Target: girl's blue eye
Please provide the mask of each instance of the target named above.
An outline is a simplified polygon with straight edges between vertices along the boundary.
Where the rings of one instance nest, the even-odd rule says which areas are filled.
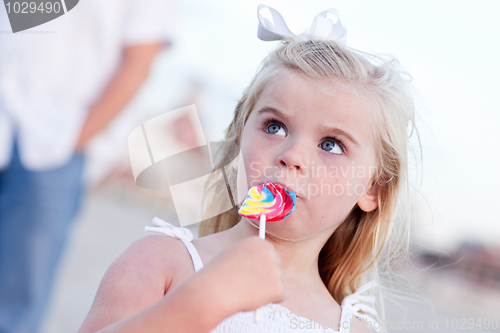
[[[336,141],[329,139],[325,140],[320,144],[320,146],[321,148],[326,151],[335,154],[343,154],[343,152],[342,148]]]
[[[280,125],[275,123],[272,123],[267,126],[266,131],[271,134],[274,134],[282,136],[286,136],[286,133],[283,127],[283,126]]]

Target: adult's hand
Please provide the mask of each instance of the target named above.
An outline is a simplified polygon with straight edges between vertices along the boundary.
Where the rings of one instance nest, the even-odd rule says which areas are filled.
[[[75,148],[77,152],[83,151],[89,140],[100,131],[106,127],[116,115],[120,113],[123,109],[135,95],[149,74],[150,65],[158,53],[167,44],[159,43],[151,44],[137,45],[126,47],[123,51],[123,55],[121,63],[98,100],[93,105],[90,109],[85,123],[84,124]]]

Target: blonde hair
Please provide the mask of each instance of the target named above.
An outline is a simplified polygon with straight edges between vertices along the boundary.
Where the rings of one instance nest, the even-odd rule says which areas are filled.
[[[318,265],[321,278],[334,299],[340,304],[345,296],[355,291],[363,284],[372,279],[376,280],[380,287],[380,280],[391,280],[392,267],[394,258],[402,258],[409,253],[410,237],[408,163],[408,141],[407,126],[411,126],[413,133],[415,108],[409,81],[405,73],[398,69],[398,62],[392,58],[386,59],[341,46],[330,40],[314,40],[304,41],[293,39],[281,43],[265,58],[252,81],[237,104],[233,119],[226,132],[226,145],[217,158],[216,170],[227,164],[238,154],[241,135],[247,119],[257,100],[269,81],[286,70],[298,72],[316,81],[332,80],[373,105],[376,111],[375,115],[377,159],[377,171],[371,181],[379,187],[378,208],[370,212],[365,212],[356,205],[327,241],[319,254]],[[201,223],[199,237],[229,229],[238,223],[240,219],[235,208]],[[213,177],[206,186],[204,209],[208,213],[217,206],[217,194],[227,189],[220,172],[219,178]],[[230,192],[236,193],[236,171],[229,166],[226,170]],[[379,290],[383,323],[385,319],[382,295]]]

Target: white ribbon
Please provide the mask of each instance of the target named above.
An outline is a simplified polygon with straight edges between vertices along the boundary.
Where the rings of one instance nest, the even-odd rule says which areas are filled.
[[[145,229],[147,231],[151,231],[165,234],[166,235],[177,238],[181,240],[188,241],[188,242],[192,241],[194,237],[190,229],[175,226],[156,217],[152,219],[152,224],[156,227],[152,227],[146,226]]]
[[[258,34],[258,38],[265,41],[284,40],[296,37],[302,40],[319,39],[326,39],[334,41],[343,46],[345,46],[347,38],[347,33],[345,28],[343,27],[339,18],[339,14],[337,10],[333,8],[324,11],[318,14],[314,19],[308,33],[304,33],[297,35],[291,32],[281,14],[276,10],[263,4],[259,4],[257,12],[259,21]],[[267,8],[270,12],[272,17],[272,22],[262,15],[262,10]],[[327,16],[329,13],[335,15],[337,18],[337,23]]]
[[[377,321],[365,314],[362,314],[357,311],[363,311],[372,315],[377,316],[376,310],[371,307],[367,305],[362,303],[363,302],[374,304],[376,300],[374,296],[365,296],[360,294],[369,289],[377,286],[376,280],[372,280],[359,288],[356,292],[345,297],[342,301],[342,305],[343,311],[346,310],[346,319],[352,316],[362,319],[371,324],[371,326],[377,331],[375,332],[380,332],[381,325]]]

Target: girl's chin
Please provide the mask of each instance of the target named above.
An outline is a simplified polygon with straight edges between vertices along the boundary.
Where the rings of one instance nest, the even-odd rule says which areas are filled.
[[[278,235],[285,233],[290,234],[294,234],[298,235],[299,234],[304,233],[304,227],[303,223],[306,219],[298,215],[294,215],[294,213],[284,219],[275,221],[266,221],[266,230]],[[255,226],[259,226],[261,222],[257,219],[247,219]]]
[[[308,221],[309,219],[299,215],[292,215],[284,219],[276,221],[266,222],[266,231],[267,231],[281,237],[293,239],[298,239],[303,238],[314,233],[316,226],[308,225],[303,221]],[[252,221],[258,226],[260,221]]]

